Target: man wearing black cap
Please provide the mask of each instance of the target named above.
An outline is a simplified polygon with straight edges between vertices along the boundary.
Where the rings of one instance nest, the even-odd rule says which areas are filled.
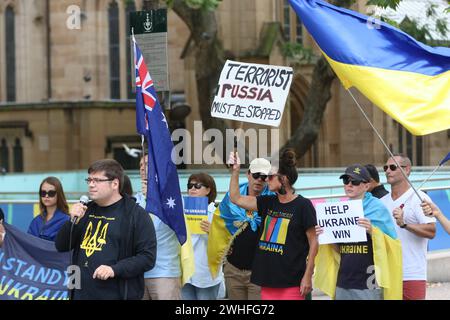
[[[366,164],[365,167],[367,170],[370,176],[369,184],[369,188],[368,191],[372,193],[373,196],[379,199],[380,199],[384,196],[389,193],[380,182],[378,171],[374,165],[370,164]]]
[[[395,230],[394,224],[390,217],[389,212],[379,199],[372,196],[368,191],[370,176],[366,168],[358,163],[348,167],[340,177],[343,181],[346,196],[351,200],[362,200],[364,217],[358,219],[358,225],[366,229],[367,233],[367,242],[354,242],[334,244],[333,246],[340,256],[339,262],[330,254],[329,245],[321,245],[316,260],[316,274],[321,276],[316,277],[315,286],[337,300],[366,300],[401,299],[402,294],[401,287],[402,283],[401,279],[400,246]],[[320,235],[323,231],[321,227],[316,226],[316,233]],[[382,274],[392,274],[392,277],[383,277]],[[336,279],[334,283],[330,284],[330,279]]]

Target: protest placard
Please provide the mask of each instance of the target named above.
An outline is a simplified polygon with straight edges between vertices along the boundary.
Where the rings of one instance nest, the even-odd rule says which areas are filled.
[[[221,118],[267,125],[278,127],[280,123],[283,112],[292,81],[293,75],[293,69],[288,67],[247,63],[232,61],[228,59],[221,73],[217,90],[211,110],[211,116]]]
[[[319,244],[339,243],[360,242],[367,241],[366,229],[362,227],[358,226],[358,219],[364,217],[362,202],[362,200],[351,200],[349,201],[321,203],[316,205],[316,212],[318,224],[324,231],[319,237]]]
[[[202,220],[208,221],[208,197],[183,197],[184,203],[184,211],[189,231],[193,234],[207,234],[200,228],[200,224]]]

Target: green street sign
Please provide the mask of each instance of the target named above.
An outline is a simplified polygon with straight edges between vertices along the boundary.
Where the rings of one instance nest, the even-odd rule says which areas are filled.
[[[134,34],[141,34],[158,33],[167,32],[167,9],[163,9],[153,10],[148,11],[130,12],[130,34],[132,34],[132,29],[134,29]]]

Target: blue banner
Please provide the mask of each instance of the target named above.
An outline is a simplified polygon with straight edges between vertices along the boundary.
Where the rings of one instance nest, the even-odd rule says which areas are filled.
[[[66,271],[70,263],[70,252],[61,253],[56,251],[54,242],[44,240],[23,232],[11,225],[5,224],[6,233],[3,245],[0,251],[0,300],[67,300],[69,296],[67,285],[69,277]]]
[[[183,197],[184,201],[184,211],[186,215],[207,215],[208,213],[208,198],[206,197],[192,197],[186,196],[188,197]]]

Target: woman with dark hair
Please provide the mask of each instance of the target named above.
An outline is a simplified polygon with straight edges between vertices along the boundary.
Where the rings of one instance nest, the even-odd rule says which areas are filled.
[[[299,176],[295,164],[295,153],[291,150],[286,150],[281,157],[279,168],[273,167],[269,173],[268,186],[270,191],[276,192],[276,195],[252,196],[244,196],[239,193],[239,175],[240,163],[237,155],[231,153],[229,162],[232,166],[232,174],[230,184],[230,199],[234,204],[251,211],[257,211],[261,218],[261,224],[259,230],[259,242],[257,246],[252,269],[251,282],[261,286],[261,300],[304,300],[306,295],[312,290],[312,278],[314,267],[314,260],[318,250],[318,241],[315,233],[316,213],[311,201],[295,193],[293,186]]]
[[[193,234],[191,235],[194,252],[195,266],[195,271],[191,278],[186,283],[183,287],[181,292],[183,300],[213,300],[217,299],[218,294],[223,277],[222,270],[220,270],[217,277],[213,279],[208,264],[207,251],[208,235],[211,221],[216,208],[214,203],[217,194],[215,181],[211,176],[205,173],[199,173],[190,175],[187,186],[189,196],[194,197],[208,197],[208,220],[201,221],[200,228],[207,234]]]
[[[55,241],[56,236],[59,230],[66,221],[70,220],[70,216],[68,214],[69,210],[68,206],[61,182],[55,177],[46,177],[41,183],[39,189],[39,195],[40,199],[39,204],[40,210],[40,214],[32,220],[28,230],[28,233],[40,238],[51,241]]]
[[[133,194],[134,194],[131,181],[128,175],[124,175],[124,177],[122,189],[121,193],[122,195],[126,195],[128,196],[135,201],[136,201],[136,199]]]

